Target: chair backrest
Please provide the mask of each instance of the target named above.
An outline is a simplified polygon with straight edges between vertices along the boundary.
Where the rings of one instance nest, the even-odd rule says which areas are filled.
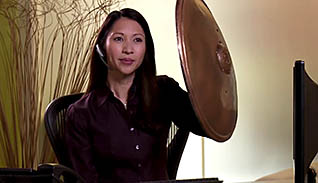
[[[44,118],[46,131],[55,154],[59,163],[68,167],[72,168],[66,150],[64,142],[64,128],[65,122],[66,112],[69,106],[78,100],[82,97],[83,93],[76,94],[63,96],[52,101],[48,106],[46,110]],[[175,179],[182,154],[186,144],[189,135],[189,131],[183,129],[179,129],[172,123],[170,130],[167,147],[168,149],[168,161],[167,166],[169,179]]]

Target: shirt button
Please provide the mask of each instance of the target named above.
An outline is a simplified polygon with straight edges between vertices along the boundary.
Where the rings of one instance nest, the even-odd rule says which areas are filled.
[[[133,132],[134,130],[133,126],[131,129],[130,127],[130,131]]]
[[[138,166],[137,164],[138,168],[141,168],[142,165],[139,163],[138,162]]]
[[[140,148],[140,146],[138,144],[135,146],[136,150],[139,150]]]

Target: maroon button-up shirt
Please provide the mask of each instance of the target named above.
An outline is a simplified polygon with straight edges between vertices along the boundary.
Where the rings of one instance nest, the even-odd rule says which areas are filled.
[[[185,128],[199,135],[205,135],[192,108],[187,92],[183,91],[174,80],[166,76],[159,76],[157,79],[159,91],[159,101],[160,120],[162,120],[163,127],[159,134],[152,134],[140,128],[133,123],[137,108],[138,102],[138,98],[135,94],[136,87],[131,88],[126,109],[122,103],[118,100],[108,88],[100,90],[93,91],[84,96],[78,101],[69,107],[67,114],[67,124],[65,130],[65,139],[72,164],[74,170],[78,172],[87,182],[118,182],[122,183],[127,182],[134,182],[156,180],[164,180],[168,179],[167,170],[167,151],[166,146],[169,129],[172,121],[180,128]]]

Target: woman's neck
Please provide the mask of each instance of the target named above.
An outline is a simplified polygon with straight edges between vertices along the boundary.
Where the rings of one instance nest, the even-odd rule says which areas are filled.
[[[113,93],[116,98],[117,98],[125,105],[127,104],[128,92],[133,82],[135,75],[118,75],[108,74],[108,85],[110,89]]]

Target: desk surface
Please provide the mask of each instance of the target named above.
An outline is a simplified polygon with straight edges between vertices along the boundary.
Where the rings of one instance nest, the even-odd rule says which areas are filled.
[[[294,181],[290,179],[286,180],[273,180],[259,181],[245,182],[236,182],[239,183],[293,183]]]
[[[258,181],[244,182],[235,182],[238,183],[294,183],[294,180],[290,179],[282,179],[280,180],[268,180]],[[229,182],[224,182],[227,183],[231,183]],[[317,177],[316,180],[317,181],[318,181]]]

